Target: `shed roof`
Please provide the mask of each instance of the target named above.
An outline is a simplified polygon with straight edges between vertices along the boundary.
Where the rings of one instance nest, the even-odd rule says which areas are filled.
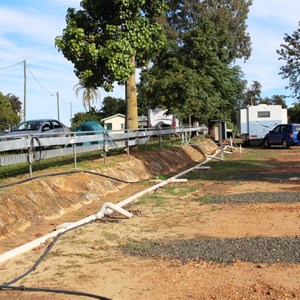
[[[119,113],[108,117],[101,120],[101,122],[104,121],[108,121],[106,120],[112,119],[116,117],[121,117],[125,118],[125,115]]]

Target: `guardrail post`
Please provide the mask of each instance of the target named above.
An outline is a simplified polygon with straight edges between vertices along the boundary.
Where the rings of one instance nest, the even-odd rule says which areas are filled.
[[[159,144],[161,150],[163,148],[162,143],[162,136],[160,133],[159,138]]]
[[[30,148],[28,148],[28,155],[29,171],[29,177],[32,178],[32,170],[33,156],[32,149]]]
[[[130,153],[129,148],[129,139],[127,139],[126,148],[127,156],[129,157],[130,154],[129,151]]]
[[[75,142],[72,146],[73,148],[73,152],[74,164],[74,168],[77,168],[77,146]]]
[[[106,139],[104,136],[103,148],[103,152],[104,164],[106,164],[106,154],[108,146],[107,143]]]

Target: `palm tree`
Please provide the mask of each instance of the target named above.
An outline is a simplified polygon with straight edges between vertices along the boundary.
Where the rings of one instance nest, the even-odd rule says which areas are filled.
[[[81,79],[79,82],[79,83],[74,86],[75,92],[77,97],[79,97],[79,94],[81,90],[83,90],[82,99],[83,105],[86,111],[91,111],[91,108],[93,104],[96,104],[99,99],[100,101],[100,93],[98,89],[96,88],[90,87],[85,84]]]

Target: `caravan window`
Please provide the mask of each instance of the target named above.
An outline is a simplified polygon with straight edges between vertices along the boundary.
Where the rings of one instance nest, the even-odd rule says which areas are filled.
[[[258,118],[269,118],[270,116],[270,111],[258,111]]]

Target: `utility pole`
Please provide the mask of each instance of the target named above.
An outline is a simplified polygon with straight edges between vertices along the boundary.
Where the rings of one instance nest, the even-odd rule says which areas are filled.
[[[57,104],[57,111],[58,121],[60,121],[60,116],[59,101],[59,94],[60,93],[56,92]]]
[[[72,102],[70,102],[70,121],[72,124],[72,114],[73,116],[72,109]]]
[[[26,60],[24,60],[24,98],[23,107],[24,105],[23,110],[23,120],[26,121]]]

